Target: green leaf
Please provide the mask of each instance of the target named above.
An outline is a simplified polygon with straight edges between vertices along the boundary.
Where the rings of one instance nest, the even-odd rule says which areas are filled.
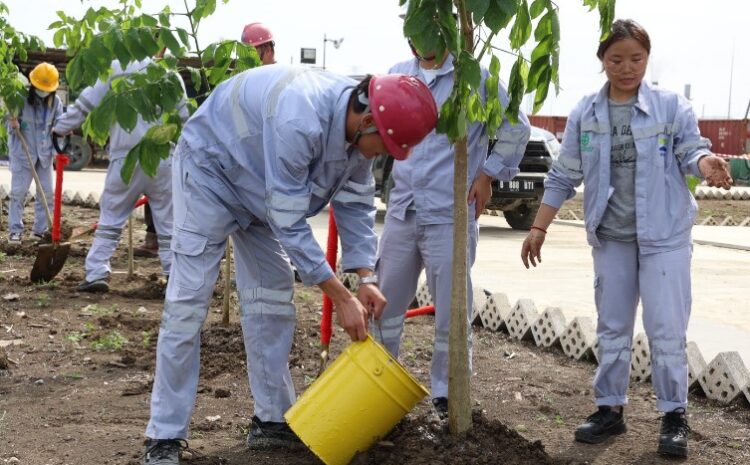
[[[73,89],[77,89],[81,86],[82,72],[82,62],[81,55],[77,55],[71,59],[66,67],[66,77],[69,84]]]
[[[523,0],[517,11],[515,22],[510,32],[511,47],[516,50],[518,50],[527,42],[531,35],[531,19],[529,15],[527,0]]]
[[[188,72],[189,71],[194,90],[195,89],[196,92],[200,91],[202,83],[202,79],[200,71],[198,69],[191,67],[187,67]]]
[[[142,46],[140,40],[141,40],[140,35],[138,29],[132,28],[127,31],[125,38],[125,42],[128,49],[130,53],[135,60],[142,60],[150,55],[146,49]],[[122,63],[123,67],[127,65],[127,63]]]
[[[65,42],[65,38],[66,30],[64,29],[60,29],[55,32],[55,33],[53,37],[53,42],[56,48],[61,48],[62,46]]]
[[[121,178],[126,185],[130,182],[138,161],[140,157],[140,151],[141,147],[140,143],[134,146],[128,153],[122,166],[120,174]]]
[[[492,1],[484,17],[485,24],[489,27],[492,32],[496,34],[508,25],[515,13],[515,9],[512,14],[508,14],[502,9],[497,1]]]
[[[185,29],[181,28],[177,28],[176,30],[180,39],[184,45],[184,46],[188,48],[190,47],[189,36],[188,32]]]
[[[532,19],[534,19],[541,15],[546,8],[549,8],[549,0],[534,0],[530,7],[530,15]]]
[[[542,40],[540,41],[534,49],[531,56],[530,61],[533,63],[538,59],[542,57],[548,56],[551,54],[553,47],[552,36],[547,36]]]
[[[540,76],[546,71],[548,71],[550,67],[549,62],[549,56],[543,56],[532,62],[529,72],[527,86],[528,84],[528,92],[532,91],[536,88],[539,81]]]
[[[138,28],[138,34],[140,39],[140,43],[148,55],[149,57],[154,55],[162,49],[155,38],[154,30],[147,28]]]
[[[490,5],[490,0],[466,0],[466,8],[472,13],[475,24],[480,24],[482,21]]]
[[[468,51],[462,51],[458,63],[458,73],[459,79],[463,79],[474,89],[478,89],[481,83],[481,69],[479,64],[473,56]]]
[[[137,117],[138,115],[133,105],[126,96],[121,96],[117,99],[116,106],[116,113],[117,123],[127,132],[133,131],[137,123]]]
[[[498,76],[499,74],[501,64],[499,58],[495,55],[493,55],[491,59],[489,70],[490,74],[493,76]]]
[[[169,29],[161,29],[159,36],[160,42],[165,46],[176,56],[180,56],[182,53],[182,48],[177,40],[173,34]]]
[[[534,101],[533,113],[537,113],[541,109],[548,94],[549,87],[551,76],[551,69],[547,66],[539,78],[537,85],[536,90]]]

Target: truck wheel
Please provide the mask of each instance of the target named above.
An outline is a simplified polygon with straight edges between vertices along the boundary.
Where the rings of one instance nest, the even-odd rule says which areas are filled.
[[[503,213],[506,220],[511,227],[511,228],[519,230],[530,230],[540,205],[539,203],[527,204],[529,203],[525,203],[514,210],[510,211],[504,211]]]
[[[91,158],[91,149],[88,143],[80,136],[76,135],[71,135],[70,144],[66,152],[66,154],[70,160],[70,162],[65,168],[66,171],[78,171],[87,166]]]

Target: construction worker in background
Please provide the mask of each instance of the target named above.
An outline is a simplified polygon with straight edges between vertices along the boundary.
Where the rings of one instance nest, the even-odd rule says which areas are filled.
[[[36,187],[35,216],[30,235],[31,240],[37,242],[42,240],[49,227],[40,191],[44,191],[50,211],[52,210],[53,195],[52,186],[52,160],[54,153],[52,142],[52,127],[63,112],[62,102],[55,93],[59,84],[59,74],[57,69],[49,63],[40,63],[30,73],[30,85],[28,91],[27,102],[18,118],[7,117],[9,162],[11,175],[11,186],[8,221],[8,244],[21,245],[24,226],[22,222],[25,199],[33,178],[32,171],[22,143],[15,131],[20,131],[28,146],[32,162],[42,185]]]
[[[254,45],[263,65],[273,64],[276,63],[275,58],[275,44],[272,32],[263,24],[259,22],[254,22],[245,26],[242,33],[241,40],[244,43]]]
[[[108,278],[111,272],[110,259],[120,240],[122,229],[139,197],[144,194],[148,196],[157,235],[159,256],[165,277],[169,275],[171,260],[170,244],[172,231],[172,206],[171,157],[161,161],[157,173],[152,179],[137,167],[128,185],[124,183],[120,174],[126,155],[142,138],[148,129],[157,122],[145,122],[139,115],[135,128],[129,132],[116,124],[111,127],[109,147],[109,163],[104,188],[100,200],[100,215],[96,232],[85,262],[85,280],[76,289],[85,292],[109,292]],[[58,134],[66,134],[81,126],[89,113],[99,104],[110,89],[112,81],[136,73],[143,72],[154,59],[149,58],[129,64],[123,69],[119,61],[113,61],[111,76],[105,81],[99,80],[96,84],[83,90],[75,102],[57,122],[53,130]],[[187,108],[183,105],[181,114],[186,121],[188,114]]]
[[[593,383],[597,411],[575,430],[575,440],[597,444],[626,431],[623,408],[626,404],[634,326],[639,297],[643,308],[643,320],[651,352],[652,381],[656,394],[656,408],[663,413],[657,449],[660,454],[687,457],[690,432],[686,412],[688,401],[688,367],[686,349],[686,334],[691,308],[691,231],[698,207],[684,178],[689,174],[706,179],[709,185],[728,189],[732,183],[726,162],[710,153],[710,141],[702,137],[690,102],[676,93],[654,87],[644,79],[651,49],[649,34],[633,20],[618,20],[613,23],[608,38],[600,43],[597,54],[608,80],[601,90],[583,98],[570,114],[562,141],[561,153],[548,174],[543,201],[521,251],[524,266],[537,265],[549,226],[564,201],[573,197],[579,184],[585,183],[584,200],[585,225],[594,263],[594,291],[598,317],[599,364]]]
[[[397,75],[367,77],[360,82],[331,73],[276,64],[244,71],[219,85],[185,125],[174,157],[174,211],[173,264],[159,333],[144,464],[177,465],[187,437],[199,378],[200,331],[206,316],[228,236],[233,239],[241,322],[244,337],[250,385],[255,411],[247,440],[248,448],[298,447],[302,445],[282,417],[296,398],[288,364],[295,326],[291,261],[296,267],[305,285],[317,285],[333,300],[339,323],[354,341],[367,337],[367,318],[380,316],[385,300],[375,284],[366,282],[373,273],[376,252],[374,184],[371,168],[373,157],[388,153],[400,160],[435,127],[438,118],[435,102],[426,86],[412,77]],[[344,269],[355,271],[364,279],[355,298],[337,279],[306,220],[332,202],[342,243]]]
[[[394,162],[391,174],[394,184],[390,192],[384,228],[379,246],[377,273],[381,289],[388,302],[377,330],[371,329],[374,336],[380,339],[394,356],[398,356],[407,307],[413,300],[421,271],[425,270],[428,285],[435,304],[435,332],[431,371],[431,391],[433,404],[439,417],[446,418],[448,409],[448,345],[452,287],[454,200],[453,196],[454,148],[446,135],[431,132],[414,150],[407,160]],[[484,124],[474,123],[468,127],[468,182],[469,192],[468,261],[469,271],[466,309],[467,317],[471,322],[472,297],[470,269],[474,262],[478,237],[477,220],[491,196],[493,178],[509,182],[519,171],[518,166],[523,156],[530,132],[530,126],[525,114],[519,114],[519,124],[513,125],[506,119],[495,134],[487,134]],[[390,72],[410,75],[427,84],[439,108],[450,95],[455,79],[453,57],[448,54],[437,56],[433,52],[416,50],[410,42],[414,57],[391,68]],[[503,108],[508,106],[508,93],[501,82],[498,90]],[[485,99],[484,83],[489,73],[482,67],[482,99]],[[488,157],[489,137],[498,139]]]

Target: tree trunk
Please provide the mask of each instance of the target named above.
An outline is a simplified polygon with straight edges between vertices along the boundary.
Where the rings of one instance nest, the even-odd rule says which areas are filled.
[[[467,140],[465,136],[455,144],[454,169],[454,221],[452,287],[449,350],[449,426],[453,435],[457,436],[471,429],[470,375],[468,361],[467,274],[467,235],[468,231],[467,178]]]

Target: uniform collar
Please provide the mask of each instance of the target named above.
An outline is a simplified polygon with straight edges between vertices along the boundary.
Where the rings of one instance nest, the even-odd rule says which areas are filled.
[[[608,93],[610,84],[607,81],[601,88],[594,102],[594,110],[598,120],[609,120],[609,100]],[[647,81],[643,80],[639,87],[634,107],[641,111],[647,115],[650,113],[650,95],[652,91],[651,85]]]
[[[350,95],[354,89],[351,87],[346,87],[340,94],[333,108],[331,119],[331,124],[328,133],[325,149],[324,160],[347,160],[352,152],[360,153],[358,150],[350,150],[351,144],[346,141],[346,123],[349,100]]]

